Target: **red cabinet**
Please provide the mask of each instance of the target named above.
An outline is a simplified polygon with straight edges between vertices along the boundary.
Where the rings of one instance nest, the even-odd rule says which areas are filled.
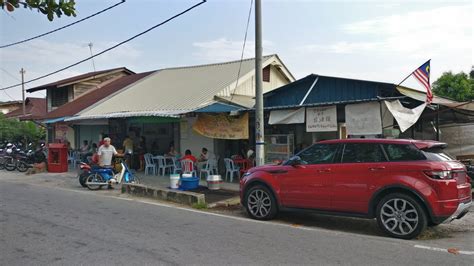
[[[67,172],[68,170],[68,150],[66,145],[61,143],[51,143],[48,147],[48,171],[51,172],[56,173]]]

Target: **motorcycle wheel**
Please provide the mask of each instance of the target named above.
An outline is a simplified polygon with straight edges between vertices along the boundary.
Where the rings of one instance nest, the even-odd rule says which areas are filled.
[[[83,172],[85,173],[80,173],[78,176],[79,182],[82,187],[87,187],[86,182],[87,178],[90,174],[91,173]]]
[[[28,166],[25,162],[21,161],[19,163],[18,161],[17,170],[20,172],[25,172],[27,171],[29,167]]]
[[[7,158],[4,163],[4,166],[7,171],[13,171],[15,170],[17,166],[13,158]]]
[[[105,182],[105,181],[101,175],[93,173],[94,174],[90,174],[86,179],[86,185],[89,190],[99,190],[101,189],[103,185],[100,185],[88,184],[88,182]]]
[[[140,184],[140,182],[139,178],[135,175],[131,175],[130,178],[130,182],[128,183],[136,184]]]

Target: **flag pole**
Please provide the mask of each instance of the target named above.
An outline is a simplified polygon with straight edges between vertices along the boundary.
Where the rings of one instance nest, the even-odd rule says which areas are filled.
[[[399,86],[410,77],[413,73],[427,62],[431,61],[431,59],[428,60],[413,71],[400,82],[398,83],[397,87]]]

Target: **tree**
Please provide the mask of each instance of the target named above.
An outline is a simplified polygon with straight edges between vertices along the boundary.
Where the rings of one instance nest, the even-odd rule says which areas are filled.
[[[44,128],[38,126],[34,123],[30,121],[19,121],[15,119],[11,119],[7,118],[0,112],[0,142],[12,142],[21,141],[25,143],[25,144],[30,142],[35,143],[45,138],[46,132]]]
[[[453,99],[457,101],[468,101],[474,99],[474,79],[469,77],[466,73],[462,72],[455,74],[451,72],[446,72],[439,78],[433,84],[433,93],[439,96],[444,96]]]
[[[53,20],[55,15],[59,18],[63,14],[67,16],[76,16],[75,11],[75,1],[73,0],[23,0],[25,1],[17,0],[0,0],[0,7],[5,10],[12,12],[17,8],[21,7],[28,8],[32,10],[35,9],[45,15],[47,15],[47,18],[51,21]]]

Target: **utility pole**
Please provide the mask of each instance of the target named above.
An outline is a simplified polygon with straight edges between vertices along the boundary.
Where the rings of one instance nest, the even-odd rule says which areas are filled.
[[[21,76],[22,90],[22,102],[23,116],[27,115],[26,114],[25,96],[24,79],[25,70],[22,67],[20,71]]]
[[[256,153],[256,162],[257,166],[263,165],[265,161],[264,155],[264,124],[263,97],[262,64],[262,30],[261,7],[261,0],[256,0],[255,3],[255,64],[256,98],[255,111],[256,109],[255,118],[255,131]]]
[[[88,45],[90,52],[92,58],[93,55],[92,49],[93,43],[91,42],[89,42]],[[95,65],[94,58],[91,59],[92,63],[94,72],[96,71]]]

